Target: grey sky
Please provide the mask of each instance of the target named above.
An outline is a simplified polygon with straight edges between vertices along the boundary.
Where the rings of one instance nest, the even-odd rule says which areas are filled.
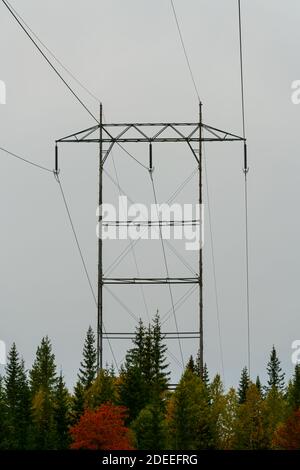
[[[291,82],[299,77],[298,55],[300,6],[296,0],[285,2],[274,0],[243,0],[246,112],[250,170],[249,179],[250,270],[252,345],[252,371],[264,377],[265,366],[272,344],[276,345],[285,370],[291,374],[291,342],[300,336],[299,306],[299,222],[298,217],[299,181],[298,128],[300,107],[291,103]],[[169,0],[57,1],[15,0],[11,3],[47,45],[103,102],[106,119],[113,121],[195,121],[197,117],[197,102],[184,59]],[[58,366],[63,368],[68,384],[73,383],[81,356],[82,343],[89,323],[95,326],[95,310],[72,237],[57,185],[52,175],[28,166],[1,153],[0,189],[1,211],[0,254],[1,264],[0,274],[1,296],[0,336],[9,346],[14,340],[29,367],[41,337],[47,333],[52,339]],[[7,83],[7,104],[0,106],[0,145],[52,169],[55,139],[94,124],[92,120],[74,99],[36,51],[4,7],[0,4],[0,79]],[[218,282],[226,383],[236,385],[241,369],[247,362],[246,332],[243,183],[241,144],[207,144],[206,151]],[[202,101],[204,122],[229,131],[241,134],[237,7],[236,0],[177,0],[175,4]],[[96,280],[96,253],[97,149],[90,146],[65,146],[61,153],[61,177],[91,274]],[[155,162],[159,200],[164,201],[194,168],[190,153],[172,147],[157,151]],[[212,374],[220,370],[220,361],[208,226],[206,222],[205,267],[205,359]],[[121,185],[133,199],[150,201],[151,189],[148,175],[117,150],[115,156]],[[107,293],[105,300],[105,322],[108,329],[133,329],[134,322]],[[153,274],[155,269],[163,271],[159,244],[143,251],[142,244],[137,252],[141,273]],[[170,303],[166,290],[150,286],[145,290],[151,313],[168,311]],[[146,318],[138,286],[115,291],[137,315]],[[192,328],[196,323],[196,295],[177,312],[180,328]],[[135,274],[131,256],[118,270],[119,274]],[[105,255],[108,264],[122,247],[110,243]],[[74,87],[97,114],[97,104],[73,83]],[[108,181],[105,194],[107,200],[115,200],[117,193]],[[194,188],[192,183],[179,200],[187,203],[191,200]],[[185,358],[196,349],[195,343],[184,342]],[[125,345],[113,344],[118,360],[122,360]],[[130,149],[143,161],[146,157],[145,149]],[[177,273],[180,266],[170,256],[170,271]],[[180,369],[171,361],[175,380]],[[170,350],[180,359],[175,341]],[[106,169],[115,176],[111,160]],[[111,356],[106,347],[106,360],[111,363]],[[174,291],[175,299],[185,291]],[[167,327],[175,330],[171,319]]]

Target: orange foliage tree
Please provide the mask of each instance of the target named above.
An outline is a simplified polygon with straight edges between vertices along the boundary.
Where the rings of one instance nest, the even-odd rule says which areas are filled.
[[[77,424],[73,426],[70,430],[73,442],[70,447],[73,449],[110,450],[133,450],[131,431],[124,424],[127,415],[127,411],[125,407],[114,405],[110,403],[102,404],[97,410],[86,410]]]
[[[300,409],[291,415],[285,422],[278,427],[275,433],[273,441],[273,447],[286,450],[300,450]]]

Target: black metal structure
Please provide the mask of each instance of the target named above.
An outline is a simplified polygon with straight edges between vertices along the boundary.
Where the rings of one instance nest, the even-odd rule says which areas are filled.
[[[203,201],[202,176],[202,142],[244,142],[245,159],[246,157],[246,149],[245,138],[223,130],[205,124],[202,120],[202,104],[199,103],[199,117],[198,122],[167,123],[104,123],[102,104],[100,108],[100,118],[98,124],[62,138],[56,141],[55,162],[55,172],[59,172],[58,145],[63,143],[98,144],[99,148],[99,193],[98,204],[101,209],[103,193],[103,168],[114,146],[119,146],[126,151],[122,144],[133,143],[149,143],[149,171],[152,171],[153,150],[151,146],[155,143],[159,144],[168,143],[181,143],[188,146],[198,165],[198,201],[201,207]],[[98,304],[97,327],[97,360],[98,370],[103,367],[103,338],[112,339],[127,339],[132,338],[133,333],[109,333],[103,334],[103,285],[111,284],[199,284],[199,330],[195,332],[166,333],[166,339],[185,338],[199,338],[200,364],[200,369],[203,370],[204,361],[203,304],[203,269],[202,248],[199,249],[199,271],[197,277],[159,278],[112,278],[104,277],[102,255],[103,245],[101,236],[98,241]],[[177,223],[184,223],[195,224],[200,222],[192,219],[192,221],[181,221]],[[169,222],[159,221],[157,225],[162,225]],[[99,222],[102,222],[102,215],[100,210]],[[147,221],[140,223],[147,226]],[[133,222],[125,221],[127,225]],[[104,144],[108,147],[103,149]]]

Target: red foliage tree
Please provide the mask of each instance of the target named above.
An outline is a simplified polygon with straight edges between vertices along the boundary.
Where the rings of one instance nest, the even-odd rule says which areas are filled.
[[[133,450],[131,432],[124,424],[127,413],[125,407],[117,406],[108,403],[102,405],[96,410],[86,410],[77,424],[73,426],[70,430],[73,442],[70,447],[73,449],[109,450]]]
[[[275,433],[273,441],[273,447],[288,450],[300,450],[300,409],[293,413],[286,421],[286,422],[280,425]]]

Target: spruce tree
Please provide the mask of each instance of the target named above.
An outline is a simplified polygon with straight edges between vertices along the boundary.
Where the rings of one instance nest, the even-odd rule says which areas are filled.
[[[120,402],[129,409],[130,420],[136,419],[141,410],[154,401],[163,399],[162,395],[166,391],[167,387],[169,373],[167,370],[168,366],[166,363],[166,347],[164,343],[164,338],[161,332],[161,327],[158,313],[152,324],[147,329],[140,319],[133,341],[133,347],[127,353],[124,366],[121,370],[120,381]]]
[[[186,370],[188,370],[194,373],[195,373],[195,365],[194,360],[192,355],[191,355],[188,362],[186,366]]]
[[[293,377],[291,383],[289,397],[290,397],[289,401],[291,406],[293,410],[297,410],[300,409],[300,364],[296,364]]]
[[[161,327],[160,320],[158,312],[154,319],[152,327],[149,332],[150,337],[152,342],[151,349],[151,359],[153,371],[153,382],[155,390],[159,392],[166,391],[170,372],[167,371],[169,365],[166,361],[166,355],[167,347],[164,341],[165,338],[161,332]]]
[[[56,448],[56,433],[54,415],[55,393],[58,381],[56,374],[55,356],[52,351],[52,344],[47,336],[41,340],[41,345],[37,348],[36,357],[30,372],[30,385],[32,400],[32,419],[33,423],[32,432],[32,445],[34,449],[45,450]]]
[[[238,391],[239,404],[243,404],[246,400],[247,391],[248,391],[250,383],[250,380],[247,367],[244,367],[242,370],[241,376],[239,384]]]
[[[0,450],[4,450],[8,449],[7,435],[8,433],[7,412],[7,406],[6,402],[4,385],[4,381],[2,376],[0,376]]]
[[[261,395],[262,393],[262,387],[261,382],[259,376],[257,376],[256,381],[256,383],[255,383],[258,390]]]
[[[285,375],[282,371],[279,358],[277,357],[277,353],[275,348],[273,344],[270,356],[270,359],[267,366],[268,380],[267,384],[268,382],[267,390],[274,388],[279,391],[283,391],[284,387],[284,379]]]
[[[191,450],[212,449],[214,446],[214,439],[212,423],[211,408],[207,400],[207,392],[201,378],[186,369],[179,383],[168,404],[167,415],[166,419],[167,423],[170,441],[167,448],[177,450]]]
[[[112,370],[102,369],[93,383],[90,387],[85,394],[85,403],[88,409],[96,409],[101,405],[109,402],[113,404],[117,404],[118,400],[118,396],[116,384],[116,379]]]
[[[97,353],[95,345],[95,335],[90,325],[89,327],[86,336],[86,337],[83,349],[83,359],[80,364],[79,375],[78,373],[78,378],[86,391],[92,384],[96,377],[97,367]]]
[[[56,449],[60,450],[67,449],[70,441],[69,437],[70,415],[70,397],[63,378],[62,373],[60,373],[54,394],[54,417],[56,440]]]
[[[27,439],[30,422],[30,404],[29,389],[24,366],[24,361],[20,359],[14,342],[8,354],[8,361],[5,370],[5,393],[7,409],[7,422],[9,431],[8,432],[7,440],[11,449],[24,449],[27,445]]]
[[[49,394],[53,393],[57,383],[56,369],[55,360],[55,356],[52,351],[52,346],[49,338],[47,337],[42,338],[40,346],[38,346],[36,353],[36,357],[31,370],[29,374],[30,378],[30,384],[31,392],[33,396],[41,390],[45,393]]]
[[[83,386],[81,382],[78,380],[76,384],[75,383],[74,391],[71,402],[71,423],[72,425],[76,424],[79,420],[84,411],[85,401],[85,391]]]
[[[202,379],[203,383],[206,388],[207,389],[208,389],[210,381],[209,378],[209,374],[207,365],[205,362],[203,369],[203,374]]]

